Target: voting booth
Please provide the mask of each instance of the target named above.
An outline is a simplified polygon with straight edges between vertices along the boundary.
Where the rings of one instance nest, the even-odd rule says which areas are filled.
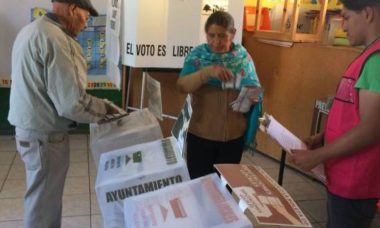
[[[147,109],[143,109],[130,113],[129,115],[117,120],[111,121],[107,123],[97,124],[90,124],[90,149],[96,166],[98,165],[99,159],[101,154],[110,151],[134,145],[161,139],[163,138],[160,126],[154,115]]]
[[[178,146],[174,137],[171,137],[150,142],[112,151],[101,155],[99,163],[95,188],[99,206],[101,210],[104,227],[124,227],[123,200],[150,192],[158,190],[162,188],[184,182],[190,179],[186,164],[180,154]]]
[[[122,23],[123,29],[121,49],[122,61],[124,65],[135,67],[176,68],[181,68],[185,57],[192,48],[206,41],[204,29],[204,25],[209,15],[216,10],[223,10],[228,12],[234,17],[235,25],[237,29],[234,42],[241,43],[242,37],[242,29],[244,2],[243,0],[155,0],[153,4],[151,0],[125,0],[122,7],[123,17]]]
[[[126,228],[145,227],[155,227],[160,228],[169,227],[192,228],[249,228],[253,226],[242,212],[216,174],[209,175],[163,189],[158,192],[153,192],[136,197],[125,199],[124,205]]]

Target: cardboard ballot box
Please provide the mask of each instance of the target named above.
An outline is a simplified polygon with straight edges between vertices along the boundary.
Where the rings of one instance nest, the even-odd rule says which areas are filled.
[[[161,139],[163,138],[161,129],[157,120],[153,114],[147,109],[144,109],[132,112],[127,116],[117,120],[101,124],[90,124],[90,149],[96,166],[98,165],[99,159],[102,153],[134,145]]]
[[[102,154],[99,163],[96,182],[96,193],[100,209],[103,217],[104,227],[124,227],[124,220],[122,200],[139,195],[157,190],[169,186],[186,181],[190,179],[186,165],[179,152],[179,149],[174,137],[170,137],[152,142],[136,145]]]
[[[251,165],[231,164],[220,164],[214,166],[221,175],[222,182],[228,185],[232,190],[234,197],[238,202],[239,206],[249,218],[255,227],[275,226],[288,227],[312,227],[309,221],[288,193],[271,178],[263,169],[258,166]]]
[[[223,228],[248,228],[253,226],[241,211],[236,203],[216,174],[209,175],[163,189],[159,191],[153,192],[136,197],[124,200],[124,204],[125,228],[130,228],[143,227],[148,228],[152,227],[159,228],[168,227],[191,228],[210,228],[214,227]]]

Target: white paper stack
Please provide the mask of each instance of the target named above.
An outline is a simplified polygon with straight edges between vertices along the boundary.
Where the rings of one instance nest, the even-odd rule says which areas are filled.
[[[128,198],[146,193],[155,191],[159,189],[186,181],[190,180],[186,164],[179,153],[179,149],[174,137],[164,139],[142,144],[136,145],[102,154],[99,163],[96,182],[96,192],[104,223],[104,227],[124,227],[124,220],[122,200]]]
[[[96,166],[98,165],[99,159],[101,154],[110,151],[134,145],[161,139],[163,138],[161,129],[157,120],[151,112],[147,109],[142,109],[131,113],[127,116],[117,120],[101,124],[90,124],[90,149]]]
[[[223,228],[248,228],[253,226],[239,208],[237,204],[229,193],[216,174],[212,174],[187,182],[169,187],[164,189],[124,200],[124,204],[125,228],[132,228],[141,227],[148,228],[152,227],[159,228],[168,227],[191,228],[210,228],[214,227]]]

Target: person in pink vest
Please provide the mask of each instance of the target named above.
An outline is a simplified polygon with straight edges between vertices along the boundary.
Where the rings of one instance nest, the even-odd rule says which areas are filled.
[[[348,66],[341,79],[330,111],[324,133],[313,136],[304,140],[308,146],[309,150],[293,150],[289,160],[303,170],[308,171],[324,162],[327,182],[328,197],[327,201],[328,219],[327,228],[361,228],[370,227],[376,212],[376,205],[380,197],[380,0],[340,0],[343,4],[342,14],[343,20],[342,28],[346,31],[350,44],[354,46],[364,45],[366,47],[358,57]]]

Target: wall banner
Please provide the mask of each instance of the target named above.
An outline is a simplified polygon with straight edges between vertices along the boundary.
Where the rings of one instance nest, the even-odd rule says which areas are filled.
[[[107,76],[120,90],[121,86],[121,75],[119,67],[120,55],[120,37],[121,19],[120,21],[121,15],[121,10],[122,0],[108,0],[107,11],[106,39],[107,45],[106,44],[107,67]]]
[[[232,14],[235,20],[235,26],[237,30],[235,37],[235,43],[241,43],[244,0],[238,0],[155,0],[155,4],[151,4],[150,0],[124,0],[122,8],[123,12],[122,33],[123,31],[122,50],[122,61],[124,65],[135,67],[174,68],[181,68],[185,57],[189,53],[193,47],[205,42],[204,24],[210,14],[215,10],[224,10]]]

